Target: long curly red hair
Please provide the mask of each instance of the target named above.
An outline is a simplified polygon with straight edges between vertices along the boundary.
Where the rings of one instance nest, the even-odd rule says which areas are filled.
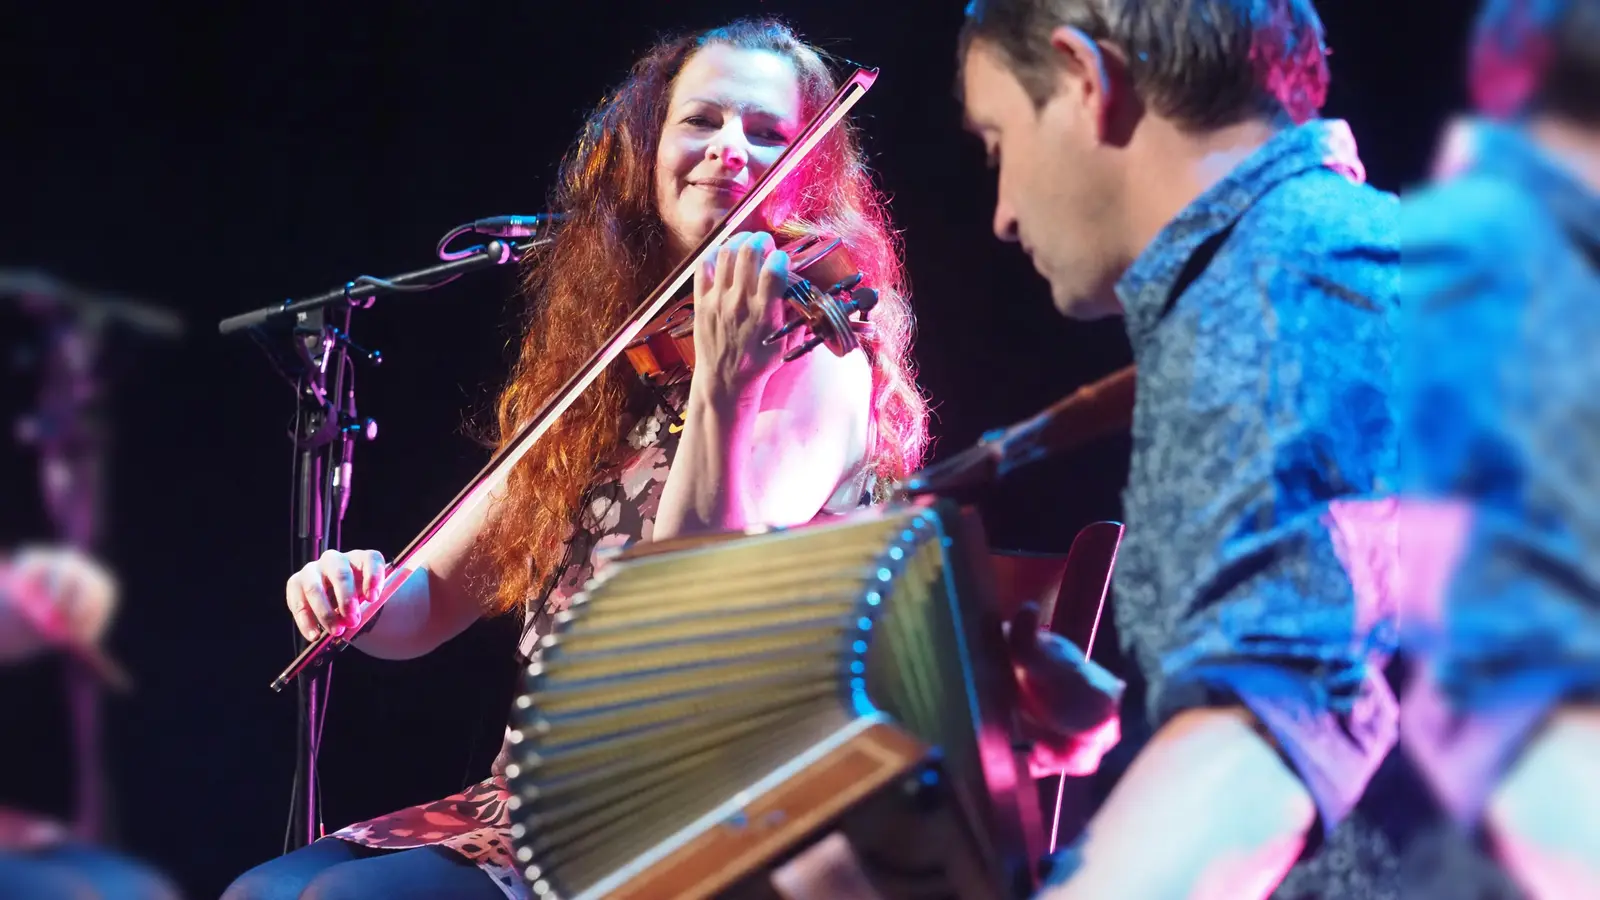
[[[665,227],[657,211],[654,193],[655,158],[674,81],[689,57],[709,43],[772,52],[791,61],[799,78],[803,117],[811,118],[835,95],[838,85],[820,53],[775,19],[748,19],[714,30],[662,40],[634,65],[628,77],[598,105],[562,164],[551,207],[566,216],[556,239],[528,262],[522,287],[529,301],[520,358],[498,402],[498,439],[503,445],[586,362],[678,260],[667,258]],[[914,322],[906,297],[899,245],[882,198],[873,183],[855,129],[842,122],[769,201],[767,218],[782,229],[840,236],[868,284],[880,292],[870,336],[862,340],[873,368],[872,435],[867,454],[880,494],[919,467],[927,444],[927,404],[915,384],[910,351]],[[516,467],[486,537],[498,582],[488,613],[517,611],[557,576],[580,498],[620,439],[624,411],[641,387],[634,372],[621,361],[602,374]]]

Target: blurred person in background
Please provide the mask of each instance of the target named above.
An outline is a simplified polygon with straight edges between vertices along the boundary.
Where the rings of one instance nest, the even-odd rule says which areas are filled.
[[[0,667],[20,666],[70,647],[98,647],[116,613],[119,587],[113,574],[99,562],[75,550],[39,545],[0,555]],[[173,900],[181,895],[168,880],[150,868],[85,840],[76,827],[30,811],[9,808],[0,800],[0,900],[53,900],[57,898],[104,898],[108,900]],[[6,744],[31,740],[32,723],[7,710]]]
[[[1406,199],[1401,238],[1407,313],[1399,371],[1406,508],[1400,542],[1405,583],[1404,644],[1418,665],[1403,706],[1402,742],[1442,805],[1473,837],[1482,839],[1532,898],[1600,898],[1600,324],[1600,0],[1488,0],[1480,11],[1471,54],[1470,80],[1477,113],[1452,125],[1434,182]]]

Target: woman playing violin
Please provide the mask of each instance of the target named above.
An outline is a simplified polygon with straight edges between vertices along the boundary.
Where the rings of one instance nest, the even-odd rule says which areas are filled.
[[[913,319],[903,294],[898,248],[854,133],[840,124],[748,221],[748,228],[695,266],[692,376],[651,390],[626,366],[613,366],[589,388],[512,472],[503,493],[464,538],[398,587],[355,646],[382,659],[410,659],[434,650],[484,615],[522,614],[524,656],[588,578],[599,552],[635,541],[759,525],[794,525],[868,502],[917,468],[926,444],[926,404],[914,385],[909,354]],[[527,272],[528,319],[520,359],[498,406],[500,432],[507,440],[614,332],[655,284],[701,244],[838,88],[818,52],[774,21],[745,21],[656,45],[595,111],[562,166],[554,206],[565,214],[564,227]],[[225,897],[525,897],[511,860],[503,748],[489,778],[451,797],[351,826],[243,874]],[[782,355],[807,337],[802,330],[769,347],[762,340],[783,324],[789,261],[773,233],[838,235],[878,300],[858,353],[815,351],[784,364]],[[287,604],[304,636],[353,633],[385,578],[385,559],[373,550],[327,554],[288,581]]]

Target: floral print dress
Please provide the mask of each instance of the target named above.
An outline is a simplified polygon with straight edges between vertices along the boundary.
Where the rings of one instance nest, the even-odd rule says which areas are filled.
[[[615,460],[603,468],[581,503],[559,579],[542,597],[531,598],[518,651],[529,659],[552,614],[565,609],[590,578],[599,557],[607,551],[641,541],[650,540],[662,490],[679,442],[684,391],[674,391],[650,412],[636,417]],[[347,826],[329,836],[377,849],[401,850],[432,846],[451,850],[483,869],[510,900],[524,900],[531,895],[515,870],[507,805],[510,795],[504,771],[510,759],[510,742],[506,739],[487,779],[449,797]]]

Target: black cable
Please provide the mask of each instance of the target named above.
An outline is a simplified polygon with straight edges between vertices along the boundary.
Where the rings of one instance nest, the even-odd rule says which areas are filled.
[[[439,281],[415,284],[399,284],[378,277],[364,275],[356,277],[350,284],[362,283],[371,284],[394,292],[424,292],[433,290],[458,280],[462,276],[458,273],[447,277]],[[348,315],[346,324],[348,327]]]
[[[306,672],[298,681],[296,764],[283,849],[286,854],[292,845],[302,786],[316,777],[316,768],[331,689],[331,661],[320,673],[322,687],[315,717],[310,712],[312,701],[317,698],[318,673]],[[354,366],[345,345],[354,306],[371,304],[372,298],[361,301],[349,296],[356,285],[367,285],[391,292],[416,293],[435,290],[459,279],[464,272],[456,272],[434,282],[407,284],[368,275],[357,276],[343,287],[345,299],[343,329],[336,332],[337,341],[322,352],[336,352],[340,355],[331,402],[325,388],[321,397],[325,413],[334,416],[333,426],[341,428],[346,382],[354,390]],[[291,378],[259,329],[249,328],[246,333],[266,354],[275,371],[297,391],[291,468],[291,569],[299,562],[299,516],[308,512],[297,509],[302,477],[306,477],[301,458],[309,422],[304,393],[313,387],[305,373]],[[335,515],[333,505],[338,495],[331,477],[323,477],[322,536],[332,536],[331,548],[342,545],[342,514]],[[437,244],[439,258],[449,261],[466,258],[487,248],[476,245],[464,251],[445,251],[449,241],[474,229],[470,224],[453,230]],[[341,450],[345,435],[328,444],[322,462],[331,469],[323,475],[338,471],[343,478]],[[321,780],[317,779],[305,802],[317,806],[317,826],[321,826]],[[517,245],[505,242],[498,264],[520,255]],[[296,656],[302,647],[298,626],[291,622],[292,644]],[[307,834],[307,845],[316,839],[317,834]]]
[[[305,774],[303,754],[300,749],[304,744],[307,732],[306,700],[304,683],[301,679],[298,691],[296,741],[295,749],[296,765],[291,787],[291,795],[282,852],[286,854],[290,851],[294,832],[300,788]],[[289,506],[290,514],[290,561],[292,570],[297,560],[298,540],[296,514],[296,505],[300,475],[300,450],[298,437],[304,425],[304,409],[298,406],[294,421],[295,440],[291,442],[291,494]],[[296,624],[291,617],[291,644],[293,648],[293,655],[299,652],[301,638]],[[305,389],[303,377],[296,380],[297,400],[300,392]]]
[[[324,403],[338,437],[328,442],[324,449],[324,461],[321,533],[329,550],[342,547],[342,516],[336,509],[339,491],[335,483],[345,477],[341,450],[346,440],[354,440],[341,432],[341,417],[354,410],[346,408],[348,392],[353,391],[353,364],[343,343],[336,341],[323,352],[338,354],[332,388],[325,394]],[[331,659],[319,673],[312,673],[310,689],[316,712],[310,717],[309,730],[305,744],[308,772],[314,788],[307,802],[315,806],[317,829],[307,836],[307,844],[320,837],[323,783],[319,768],[321,744],[331,692]],[[346,306],[340,334],[348,334],[353,313],[352,308]],[[363,276],[360,280],[381,281]]]

